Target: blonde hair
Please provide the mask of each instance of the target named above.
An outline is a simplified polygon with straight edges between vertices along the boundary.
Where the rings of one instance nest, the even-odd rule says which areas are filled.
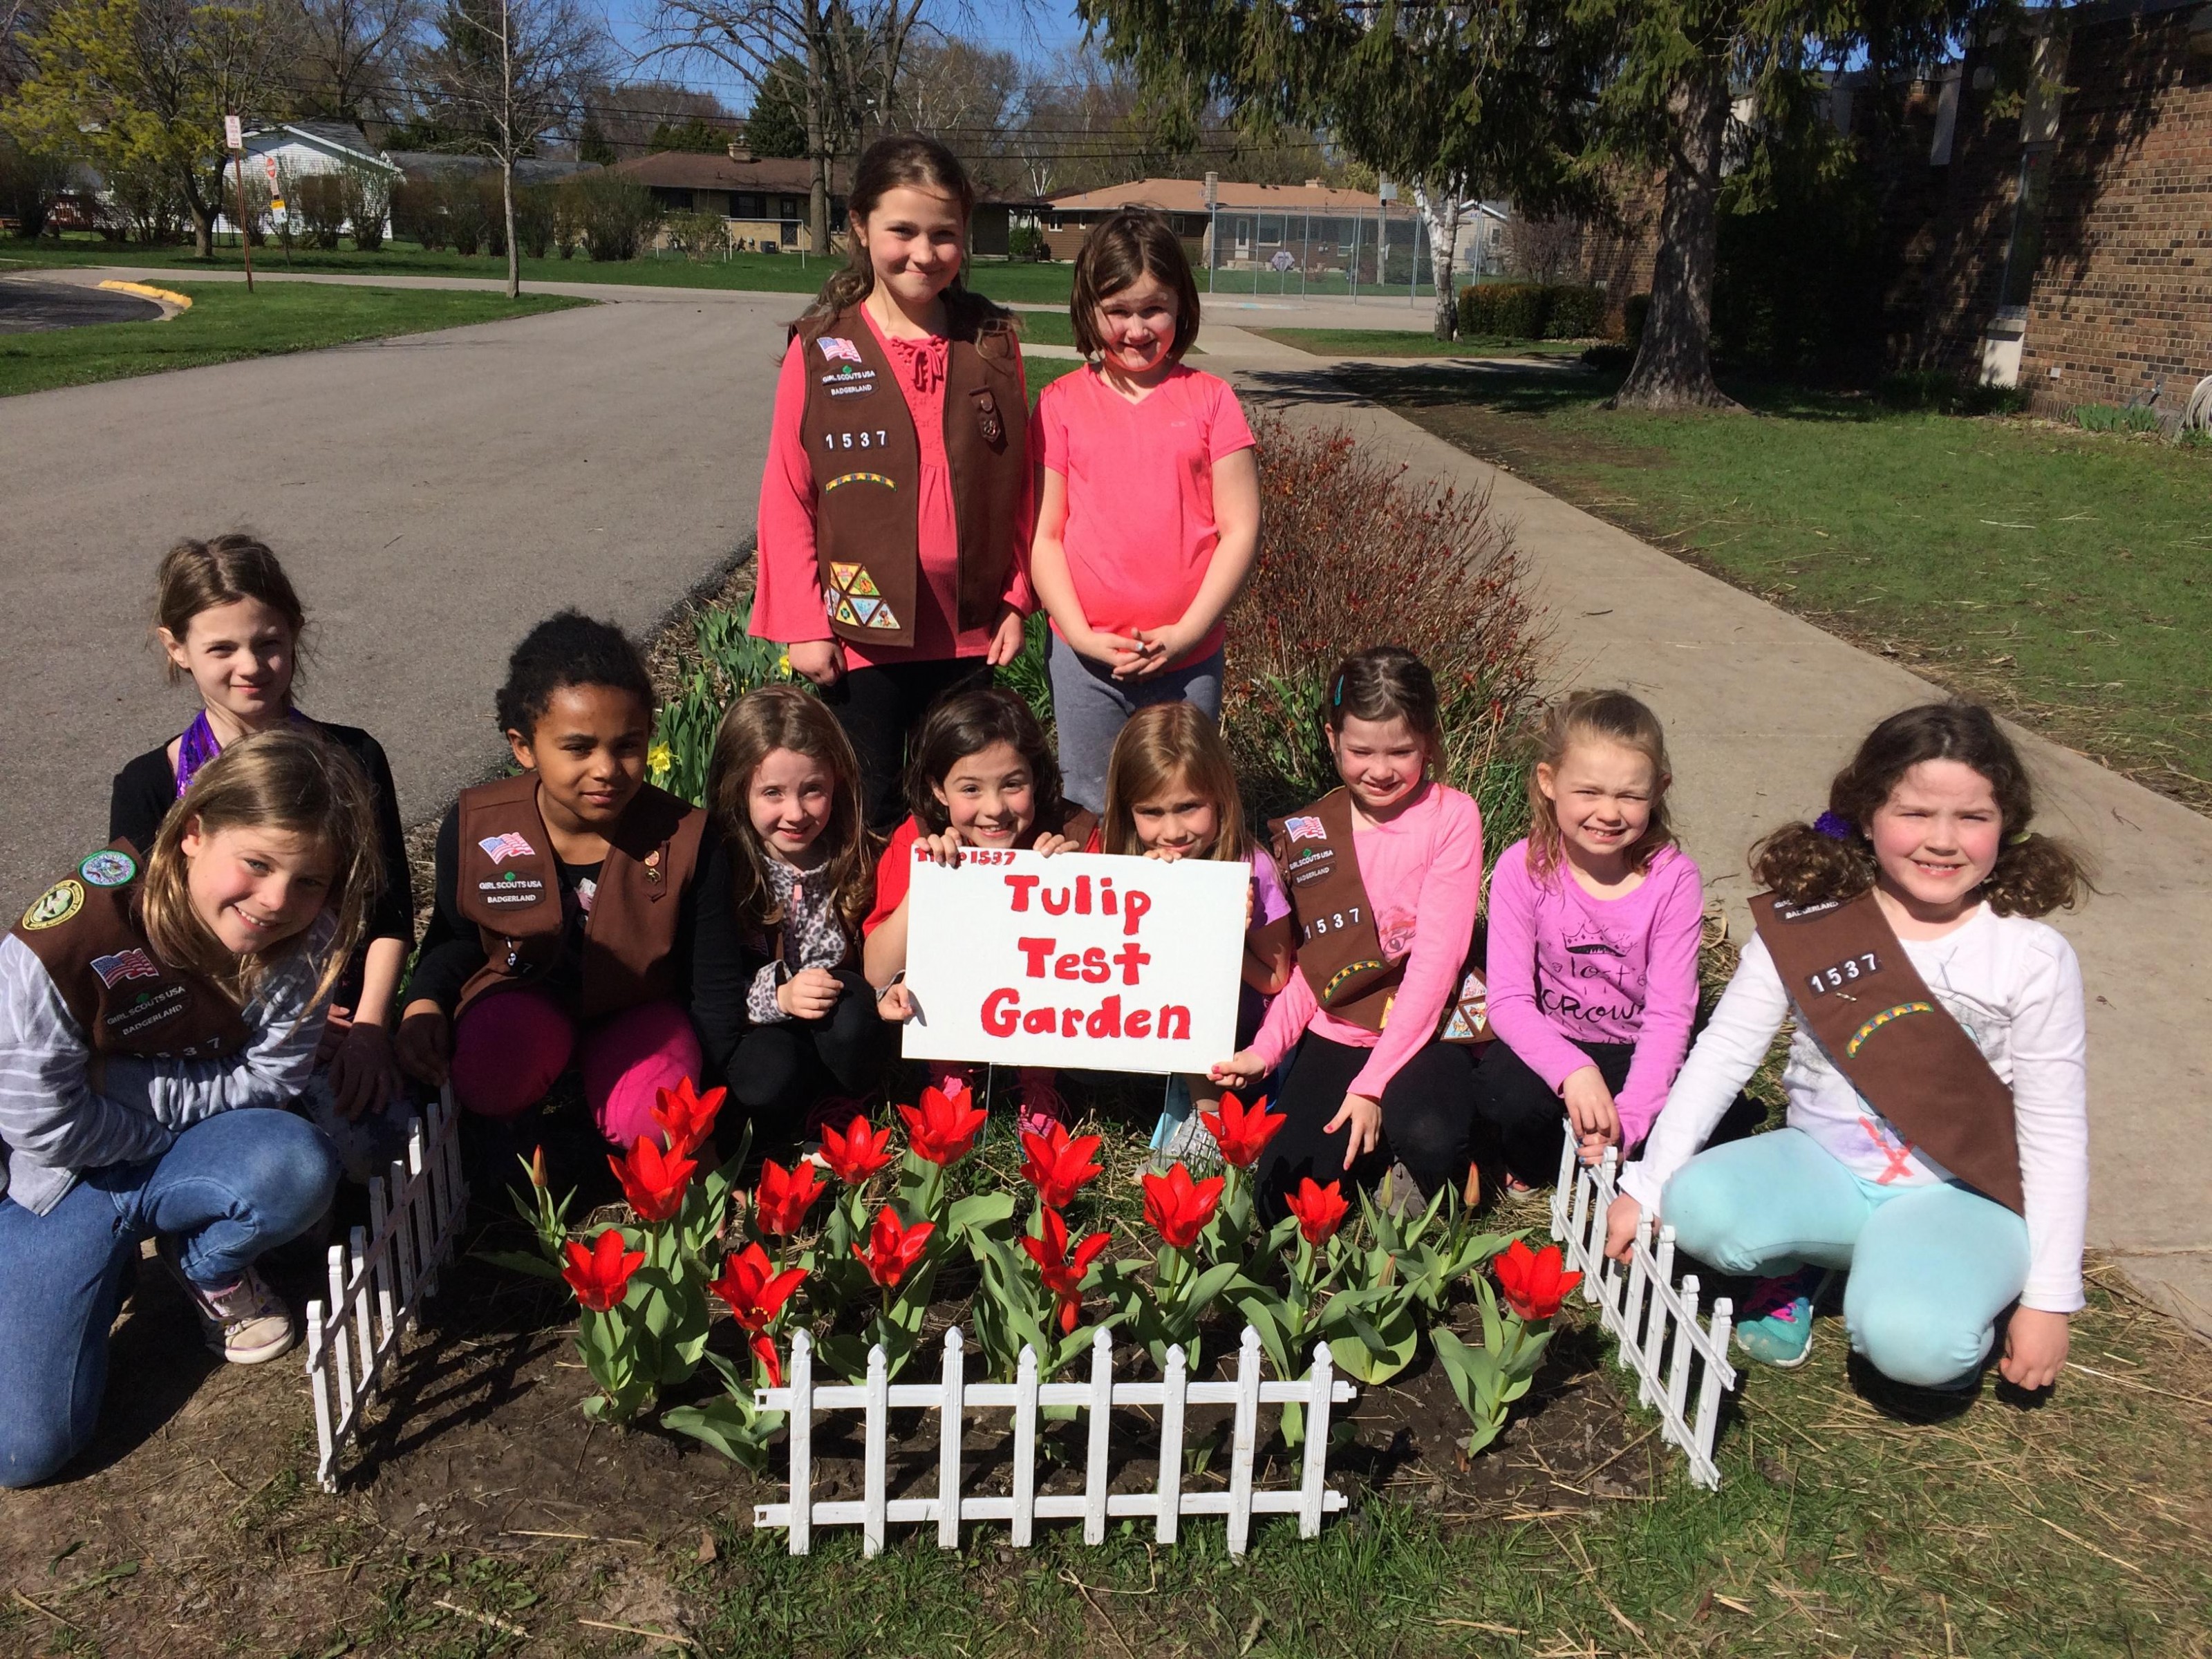
[[[1662,849],[1677,844],[1667,807],[1665,787],[1671,773],[1662,728],[1649,706],[1620,690],[1584,690],[1568,694],[1548,706],[1540,727],[1538,763],[1556,771],[1577,744],[1609,741],[1640,753],[1653,768],[1655,789],[1644,833],[1624,852],[1629,870],[1644,872]],[[1529,822],[1528,865],[1533,876],[1548,877],[1562,858],[1562,841],[1553,802],[1544,794],[1532,765],[1528,784]]]
[[[175,544],[161,560],[156,573],[155,613],[156,625],[181,646],[194,617],[206,611],[249,600],[259,602],[283,618],[294,639],[294,680],[300,678],[297,649],[307,626],[304,611],[294,586],[271,550],[257,538],[240,531],[204,541],[186,538]],[[167,664],[167,677],[173,683],[185,678],[185,672],[171,658]]]
[[[767,871],[772,857],[762,844],[750,817],[750,792],[754,773],[771,751],[784,748],[826,765],[834,781],[830,821],[823,830],[831,899],[849,934],[854,937],[874,898],[872,847],[862,824],[858,761],[849,739],[829,707],[793,686],[776,685],[755,689],[732,706],[718,728],[709,764],[706,801],[715,828],[730,850],[734,915],[742,925],[763,927],[781,920]]]
[[[1136,803],[1165,795],[1181,784],[1213,803],[1218,823],[1213,844],[1200,856],[1215,860],[1243,861],[1253,854],[1231,755],[1214,722],[1199,708],[1184,702],[1148,705],[1135,711],[1117,737],[1109,762],[1101,834],[1102,852],[1137,856],[1146,850],[1136,833],[1133,815]]]
[[[149,942],[162,961],[201,975],[242,1004],[252,999],[269,966],[306,948],[307,928],[262,951],[238,957],[219,942],[191,903],[183,836],[195,828],[203,837],[236,827],[283,831],[307,839],[330,850],[335,866],[323,909],[335,915],[336,924],[309,1010],[327,997],[363,935],[383,881],[371,781],[354,757],[309,727],[292,726],[251,734],[226,747],[198,773],[186,793],[168,813],[145,862],[139,919]]]

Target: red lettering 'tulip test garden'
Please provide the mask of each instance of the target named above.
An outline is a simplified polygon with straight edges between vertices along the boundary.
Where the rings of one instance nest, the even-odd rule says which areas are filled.
[[[908,981],[921,1012],[903,1033],[906,1057],[1148,1073],[1200,1073],[1234,1052],[1240,954],[1250,871],[1246,864],[983,849],[969,851],[957,867],[939,866],[921,853],[914,872]]]

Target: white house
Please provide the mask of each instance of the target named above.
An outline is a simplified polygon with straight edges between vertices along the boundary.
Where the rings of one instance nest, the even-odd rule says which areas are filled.
[[[342,121],[301,120],[251,127],[244,135],[245,169],[249,184],[266,189],[273,201],[282,200],[284,181],[309,174],[354,170],[375,175],[390,186],[403,178],[402,169],[372,149],[359,127]],[[234,161],[225,169],[226,200],[234,200]],[[220,229],[236,229],[226,218],[219,222]],[[288,208],[285,214],[296,227],[299,220]]]

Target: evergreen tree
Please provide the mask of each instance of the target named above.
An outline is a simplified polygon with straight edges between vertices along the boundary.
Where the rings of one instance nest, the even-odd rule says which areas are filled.
[[[805,155],[806,140],[804,109],[804,68],[794,57],[779,58],[758,88],[745,121],[744,143],[756,157],[794,158]]]

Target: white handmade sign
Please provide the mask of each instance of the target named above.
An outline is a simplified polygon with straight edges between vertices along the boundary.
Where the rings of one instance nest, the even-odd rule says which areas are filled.
[[[918,848],[911,888],[907,981],[919,1011],[904,1030],[906,1057],[1152,1073],[1200,1073],[1233,1054],[1250,866],[1206,860],[1158,861],[1129,857],[968,848],[957,867],[939,867]]]

